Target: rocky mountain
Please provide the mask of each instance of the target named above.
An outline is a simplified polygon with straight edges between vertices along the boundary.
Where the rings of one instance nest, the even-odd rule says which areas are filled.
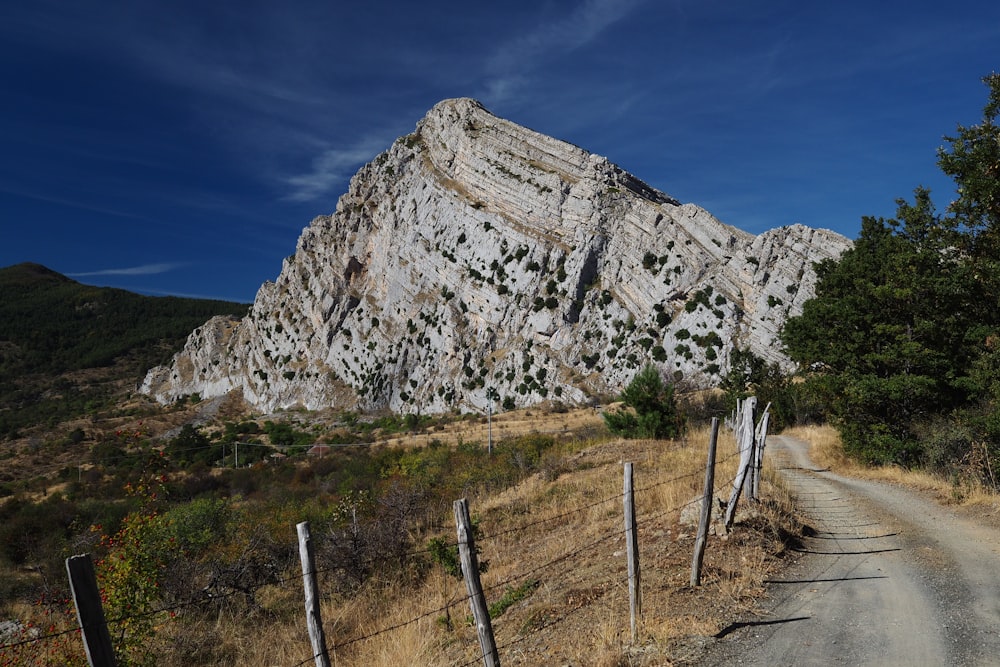
[[[318,217],[305,229],[275,283],[263,284],[248,315],[242,319],[215,318],[194,331],[171,365],[151,370],[141,388],[164,403],[194,392],[206,398],[238,390],[250,404],[264,411],[290,407],[437,412],[452,409],[485,409],[491,396],[508,408],[549,400],[577,403],[619,391],[644,364],[655,363],[668,377],[698,386],[712,385],[725,370],[733,346],[749,349],[767,360],[784,362],[776,336],[783,321],[814,293],[813,262],[839,255],[851,242],[836,233],[794,225],[755,236],[724,224],[696,205],[679,202],[596,155],[494,116],[472,99],[453,99],[438,103],[415,127],[355,175],[332,215]]]

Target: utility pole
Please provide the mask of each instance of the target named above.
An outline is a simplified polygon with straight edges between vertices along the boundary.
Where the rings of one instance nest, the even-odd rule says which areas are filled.
[[[489,386],[488,391],[488,454],[492,456],[492,420],[493,398],[493,388]]]

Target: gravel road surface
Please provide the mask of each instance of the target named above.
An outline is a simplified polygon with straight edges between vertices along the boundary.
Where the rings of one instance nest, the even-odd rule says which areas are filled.
[[[919,493],[888,484],[846,478],[816,468],[809,459],[807,443],[788,437],[768,437],[768,452],[791,487],[815,534],[805,539],[795,565],[767,585],[771,597],[762,615],[745,618],[720,632],[701,665],[878,665],[935,666],[1000,665],[1000,532],[961,515]]]

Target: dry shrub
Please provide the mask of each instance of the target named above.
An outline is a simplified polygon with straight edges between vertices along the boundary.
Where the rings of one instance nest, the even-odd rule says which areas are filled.
[[[738,524],[728,537],[710,536],[702,587],[688,587],[694,535],[677,524],[681,507],[702,492],[709,434],[707,428],[692,430],[680,441],[575,440],[555,448],[559,454],[518,485],[470,504],[471,514],[480,521],[481,558],[491,563],[482,577],[488,604],[494,604],[510,590],[523,587],[525,594],[510,603],[493,621],[502,661],[508,665],[585,664],[610,667],[668,665],[679,641],[692,635],[712,635],[731,621],[736,610],[751,608],[781,554],[783,531],[790,531],[782,497],[769,497],[753,515],[738,515]],[[320,573],[324,625],[335,665],[453,665],[475,660],[479,650],[463,582],[445,574],[442,568],[429,564],[418,577],[404,578],[375,573],[350,591],[337,588],[333,572]],[[203,636],[213,638],[178,653],[165,649],[161,664],[297,665],[312,655],[301,605],[301,580],[293,568],[283,574],[281,583],[258,592],[259,609],[250,618],[234,613],[202,616]],[[627,460],[634,464],[642,582],[643,610],[637,643],[631,640],[622,510],[622,469]],[[723,429],[719,441],[715,496],[728,498],[737,463],[734,438]],[[453,527],[440,533],[448,542],[456,539]],[[559,425],[569,417],[559,412]],[[768,494],[778,487],[766,484]],[[415,543],[426,544],[424,534]]]

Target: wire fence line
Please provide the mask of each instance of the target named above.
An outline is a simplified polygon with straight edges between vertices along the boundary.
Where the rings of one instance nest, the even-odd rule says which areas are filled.
[[[533,636],[542,632],[563,622],[573,615],[582,611],[585,607],[582,605],[576,608],[572,608],[555,618],[551,619],[527,632],[521,634],[503,644],[496,648],[501,651],[508,649],[518,644],[525,642]],[[469,667],[482,661],[484,656],[480,654],[468,661],[459,664],[454,667]],[[627,583],[627,578],[612,580],[622,584]]]
[[[615,529],[601,535],[597,538],[512,577],[495,582],[483,590],[492,591],[523,581],[564,561],[594,548],[603,543],[624,536],[624,529]],[[222,593],[210,594],[203,592],[199,596],[144,612],[107,619],[107,624],[114,626],[125,622],[177,611],[188,607],[199,606],[246,594],[244,590],[234,590]],[[512,534],[523,533],[532,528],[573,516],[610,502],[623,500],[621,492],[556,515],[534,521],[479,538],[480,544]],[[444,612],[467,601],[470,596],[466,594],[453,600],[449,604],[429,611],[412,618],[345,641],[335,643],[327,648],[334,651],[412,625],[424,619]],[[0,645],[0,649],[10,649],[33,643],[39,643],[73,633],[80,633],[80,627]],[[301,583],[301,575],[289,575],[255,587],[253,593],[267,586],[282,586]],[[645,523],[659,517],[674,513],[687,506],[701,501],[697,500],[668,508],[639,522]],[[665,481],[635,490],[641,493],[683,479],[691,475],[681,475]],[[428,548],[408,552],[392,559],[415,557],[432,553]],[[316,568],[315,575],[337,571],[340,567]],[[446,542],[447,546],[458,547],[458,540]],[[370,564],[385,562],[389,559],[371,559]],[[314,660],[314,655],[297,664],[301,665]],[[556,623],[546,623],[541,629],[550,627]]]
[[[595,539],[557,556],[515,576],[495,582],[489,586],[481,589],[481,592],[491,591],[510,586],[516,582],[526,582],[532,580],[533,576],[592,549],[605,542],[623,537],[628,529],[624,528],[606,532]],[[482,541],[520,532],[561,518],[565,518],[615,500],[623,499],[623,494],[615,494],[552,517],[548,517],[521,525],[515,528],[497,532]],[[341,646],[371,638],[379,634],[404,627],[418,621],[427,616],[439,613],[463,601],[460,598],[447,606],[416,618],[364,636],[353,639]],[[570,614],[566,614],[545,624],[530,633],[526,633],[499,647],[494,647],[494,651],[507,648],[523,641],[532,634],[562,622]],[[690,505],[705,502],[703,497],[661,510],[643,521],[645,523],[679,511]],[[704,475],[705,469],[691,473],[677,476],[643,488],[643,492],[696,475]],[[487,664],[492,664],[486,648],[481,645],[481,654],[462,666],[475,664],[482,660]],[[736,483],[740,476],[738,475],[720,485],[715,485],[711,492],[714,497],[716,487],[727,488]],[[743,456],[739,451],[724,460]],[[706,465],[713,465],[717,462],[713,461]]]
[[[517,576],[495,582],[483,590],[493,591],[530,578],[534,574],[548,569],[568,559],[594,548],[607,541],[624,535],[624,529],[617,529],[606,533],[593,540],[521,573]],[[106,620],[109,625],[113,625],[219,601],[228,598],[247,594],[242,590],[233,590],[223,593],[207,594],[137,614],[126,615]],[[511,534],[522,533],[529,529],[578,514],[610,502],[622,500],[622,494],[618,493],[566,512],[498,532],[478,540],[481,544]],[[470,596],[464,595],[444,606],[424,613],[411,619],[385,627],[364,635],[330,645],[329,650],[337,650],[411,625],[431,616],[442,613],[468,600]],[[8,649],[49,640],[72,633],[80,633],[79,627],[6,644],[0,645],[0,649]],[[291,575],[260,585],[252,590],[256,592],[267,586],[281,586],[293,583],[297,585],[301,583],[301,575]],[[668,508],[642,521],[644,523],[658,517],[674,513],[686,506],[697,503],[699,499],[684,504]],[[682,479],[691,475],[681,475],[659,483],[637,489],[637,492],[650,490]],[[404,559],[432,553],[429,549],[421,549],[401,554]],[[319,574],[337,571],[340,567],[316,568],[315,573]],[[371,559],[370,564],[385,563],[388,559]],[[458,547],[458,540],[446,542],[447,546]],[[316,656],[312,656],[297,665],[312,661]],[[551,623],[543,627],[551,627]]]
[[[621,537],[628,531],[628,527],[607,532],[595,539],[570,551],[562,554],[525,572],[521,572],[517,576],[496,582],[486,589],[492,591],[509,585],[516,581],[529,581],[532,576],[593,548],[604,542]],[[623,499],[623,494],[615,494],[561,514],[557,518],[565,518],[577,513],[587,511],[603,504],[619,499]],[[711,501],[707,498],[697,498],[693,500],[659,511],[642,522],[645,523],[660,517],[677,512],[688,506]],[[516,532],[522,532],[530,528],[552,521],[557,517],[545,517],[547,518],[519,526],[517,529],[512,529],[493,534],[490,539]],[[741,469],[736,476],[720,485],[714,483],[712,489],[707,489],[714,499],[717,487],[728,488],[742,482],[747,470]],[[703,474],[704,470],[686,474],[645,487],[641,491],[646,492],[652,489],[679,481],[686,478]],[[461,665],[471,665],[483,660],[487,664],[492,664],[486,646],[481,645],[481,655]],[[723,460],[725,461],[738,456],[741,462],[752,460],[752,455],[748,460],[744,446],[738,443],[738,451]],[[503,645],[504,649],[525,640],[525,635]],[[555,619],[538,630],[553,626],[566,618],[565,614],[560,619]],[[416,621],[416,620],[395,625],[393,629],[398,629]],[[753,453],[756,443],[751,439],[749,453]],[[714,468],[717,462],[712,459],[707,465]],[[361,641],[375,635],[369,635],[351,641]],[[766,434],[762,434],[760,439],[762,445]],[[717,422],[713,427],[713,432],[717,427]],[[463,600],[455,600],[456,605]],[[500,649],[494,645],[493,651]],[[750,419],[754,419],[751,411]],[[430,613],[438,613],[442,610]],[[476,580],[478,584],[478,574]]]
[[[479,538],[479,541],[487,541],[511,534],[524,532],[530,528],[567,518],[575,514],[583,512],[613,501],[621,501],[623,493],[617,493],[556,515],[542,518],[519,526],[494,533]],[[703,469],[690,473],[684,474],[643,487],[636,487],[635,492],[640,493],[671,484],[690,477],[703,476],[705,471]],[[738,452],[717,462],[720,463],[739,457]],[[457,546],[457,542],[449,545],[450,546]]]
[[[537,575],[611,540],[623,538],[627,528],[619,527],[602,533],[586,543],[554,557],[514,576],[493,582],[483,590],[492,592],[507,586],[530,581]],[[475,539],[480,544],[486,544],[511,535],[520,534],[544,525],[563,520],[611,502],[623,500],[623,493],[616,493],[555,515],[540,518]],[[337,651],[382,635],[393,632],[446,612],[470,600],[471,596],[467,594],[455,597],[445,605],[421,613],[409,619],[388,625],[377,630],[328,645],[327,650]],[[247,594],[246,590],[236,590],[208,595],[204,590],[195,597],[134,615],[127,615],[108,620],[107,624],[116,625],[129,621],[177,611],[187,607],[216,603],[230,597]],[[0,650],[11,649],[52,640],[73,633],[81,633],[80,628],[71,628],[0,645]],[[636,526],[645,526],[663,517],[704,501],[700,497],[687,502],[661,509],[636,521]],[[499,648],[508,649],[535,634],[560,623],[578,610],[574,609],[508,641]],[[660,487],[705,474],[706,468],[694,471],[634,489],[636,494],[646,494]],[[432,549],[423,548],[386,558],[372,558],[367,561],[370,565],[417,558],[432,554]],[[301,584],[302,575],[274,578],[251,589],[251,594],[267,586],[284,587],[292,583]],[[333,572],[343,569],[342,565],[313,570],[313,575]],[[739,479],[738,475],[729,481],[715,485],[715,489],[731,487]],[[317,659],[318,655],[313,655],[297,663],[297,667]],[[737,452],[718,461],[722,463],[742,455]],[[448,541],[444,544],[451,548],[459,547],[459,541]],[[482,660],[480,656],[462,665],[470,665]]]
[[[525,572],[521,572],[517,576],[496,582],[484,588],[484,591],[493,591],[510,585],[517,581],[529,581],[533,575],[593,548],[602,543],[620,536],[625,532],[621,530],[616,530],[605,534],[597,539],[539,565]],[[452,601],[447,605],[419,615],[409,620],[395,624],[355,638],[329,646],[329,650],[334,651],[371,638],[415,624],[428,617],[442,613],[469,600],[471,596],[467,594]],[[297,664],[296,667],[315,659],[315,655]],[[621,500],[621,494],[609,498],[613,500]],[[573,512],[566,513],[567,516],[583,510],[579,509]],[[549,627],[554,623],[550,623],[537,630]],[[501,534],[506,534],[512,531],[505,531]],[[608,502],[608,498],[600,502]],[[480,658],[476,658],[473,662],[477,662]]]

